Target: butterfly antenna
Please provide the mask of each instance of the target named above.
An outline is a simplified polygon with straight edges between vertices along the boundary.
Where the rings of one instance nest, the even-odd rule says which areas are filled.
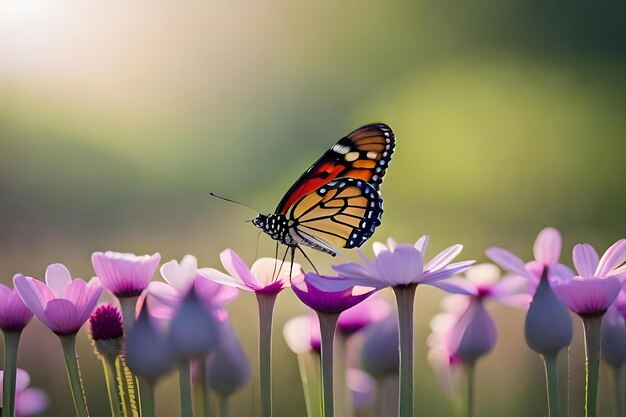
[[[308,262],[313,268],[315,271],[318,276],[319,274],[319,272],[315,266],[307,255],[300,246],[297,246],[297,248],[303,255]]]
[[[261,211],[254,208],[246,204],[227,198],[216,194],[212,192],[208,193],[214,197],[225,201],[239,205],[247,208],[257,212],[257,213],[261,213]]]
[[[257,259],[258,255],[259,244],[260,236],[262,232],[263,231],[259,231],[258,236],[257,234],[256,248],[255,253],[255,257],[253,258]]]

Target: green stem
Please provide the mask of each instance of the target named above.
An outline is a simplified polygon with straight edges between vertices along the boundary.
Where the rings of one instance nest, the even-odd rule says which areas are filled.
[[[613,367],[614,385],[614,399],[615,417],[625,417],[625,410],[624,397],[625,393],[624,378],[624,365],[614,368]]]
[[[139,378],[140,395],[141,413],[141,417],[155,417],[154,389],[154,383],[148,381],[142,378]]]
[[[546,376],[546,382],[548,402],[549,412],[549,417],[560,417],[558,382],[558,377],[557,354],[553,355],[541,355],[544,361]]]
[[[122,404],[118,389],[118,385],[119,381],[116,366],[116,357],[102,357],[106,383],[109,396],[111,411],[113,417],[121,417],[127,415],[122,410]]]
[[[586,388],[585,417],[596,417],[597,413],[597,402],[600,360],[601,326],[602,318],[603,314],[582,317],[583,321],[585,337],[586,365]]]
[[[413,417],[413,308],[415,295],[417,284],[403,286],[396,286],[392,287],[394,291],[398,308],[399,320],[400,368],[400,380],[399,413],[400,417]]]
[[[354,413],[352,405],[351,396],[347,386],[347,346],[348,336],[342,332],[338,332],[336,336],[334,357],[335,357],[333,374],[335,379],[334,390],[335,402],[335,406],[339,415],[347,417],[352,417]]]
[[[321,341],[321,353],[322,371],[321,371],[323,391],[322,392],[324,417],[334,417],[333,374],[333,355],[334,335],[339,314],[337,313],[326,313],[318,311],[317,313],[320,325]]]
[[[20,330],[16,330],[14,331],[4,331],[4,338],[5,347],[4,356],[4,364],[3,393],[2,417],[13,417],[15,414],[15,406],[17,358],[19,342],[22,331]]]
[[[180,398],[181,410],[181,417],[193,417],[192,397],[191,393],[190,360],[185,360],[180,363],[179,369]]]
[[[115,364],[116,366],[116,370],[119,380],[120,396],[122,400],[123,411],[125,416],[139,417],[140,413],[140,406],[138,403],[138,399],[139,391],[137,378],[132,373],[126,364],[125,357],[121,354],[117,359]]]
[[[308,417],[319,417],[321,414],[321,384],[319,375],[320,373],[320,358],[317,352],[310,352],[297,355],[299,369],[304,395],[306,408]]]
[[[89,415],[80,372],[77,354],[75,348],[76,333],[72,334],[59,336],[63,348],[67,371],[71,392],[75,407],[77,417],[88,417]]]
[[[206,381],[206,364],[207,356],[197,359],[197,368],[200,372],[192,383],[193,401],[195,411],[194,415],[198,416],[209,417],[210,412],[209,393]]]
[[[228,396],[224,395],[220,395],[219,400],[219,416],[222,417],[230,417],[230,411],[229,400]]]
[[[131,333],[134,326],[135,321],[136,317],[136,307],[139,296],[133,296],[129,297],[120,297],[119,300],[121,306],[123,322],[124,327],[126,336],[127,336]]]
[[[273,311],[276,298],[276,294],[266,294],[258,292],[256,294],[259,311],[260,334],[259,343],[260,377],[261,403],[261,417],[270,417],[272,416],[271,355],[271,340]]]
[[[467,404],[466,417],[473,417],[474,413],[474,396],[475,364],[473,363],[466,363],[467,381]]]

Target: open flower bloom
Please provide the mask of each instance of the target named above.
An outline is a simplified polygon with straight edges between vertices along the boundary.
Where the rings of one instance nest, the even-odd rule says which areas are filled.
[[[313,280],[315,286],[324,291],[341,291],[356,285],[380,289],[393,286],[401,286],[413,284],[423,284],[432,285],[450,292],[458,292],[465,293],[464,289],[457,287],[442,280],[451,276],[463,272],[476,261],[467,261],[449,264],[462,251],[462,245],[454,245],[437,254],[433,259],[424,265],[424,257],[429,238],[423,235],[414,245],[404,244],[397,244],[392,238],[388,239],[387,245],[375,241],[373,248],[376,257],[373,263],[359,251],[363,264],[351,262],[333,266],[333,269],[341,276],[333,279]]]
[[[103,286],[118,297],[131,297],[140,295],[144,289],[146,289],[160,261],[160,254],[156,253],[152,255],[137,256],[131,253],[121,253],[108,251],[106,252],[94,252],[92,255],[92,264],[97,276],[101,281]]]
[[[317,288],[312,282],[318,282],[325,279],[333,279],[333,277],[326,277],[311,273],[307,273],[306,276],[299,276],[292,279],[292,288],[297,297],[306,305],[318,312],[329,313],[340,313],[348,309],[353,307],[363,301],[372,294],[375,290],[371,288],[361,287],[354,287],[338,291],[323,291]]]
[[[19,331],[23,330],[33,317],[33,314],[24,303],[16,290],[0,284],[0,328],[4,331]],[[16,274],[14,277],[23,276],[20,274]]]
[[[43,323],[51,330],[58,335],[64,335],[76,333],[90,316],[95,307],[102,290],[102,286],[97,278],[93,278],[87,283],[83,280],[78,278],[73,280],[68,269],[63,264],[52,264],[47,268],[45,277],[46,284],[32,278],[21,275],[14,276],[14,285],[25,304],[34,314]]]
[[[228,274],[222,272],[212,268],[206,268],[201,271],[204,276],[220,284],[238,288],[243,290],[268,294],[276,294],[289,286],[289,278],[295,278],[302,275],[301,266],[296,263],[283,262],[279,260],[271,258],[260,258],[249,268],[243,260],[231,249],[227,249],[220,254],[221,261]]]
[[[148,289],[148,301],[151,313],[154,317],[165,318],[170,318],[185,296],[193,285],[198,297],[207,308],[220,308],[231,302],[237,297],[239,290],[234,287],[222,285],[209,279],[205,274],[206,269],[197,269],[197,259],[191,255],[186,255],[180,262],[173,260],[162,265],[160,271],[163,278],[166,282],[150,282]]]
[[[355,306],[344,311],[340,316],[337,323],[337,328],[341,331],[347,334],[352,334],[359,331],[372,323],[382,320],[390,314],[391,308],[388,302],[375,294]]]
[[[45,392],[37,388],[29,388],[30,382],[30,376],[25,370],[18,368],[16,374],[16,387],[15,410],[15,417],[23,417],[41,413],[48,406],[48,397]],[[2,390],[4,375],[4,371],[0,370],[0,403],[2,400]]]
[[[602,314],[606,311],[616,298],[619,293],[626,275],[626,265],[623,265],[626,260],[626,239],[621,239],[611,246],[600,259],[592,246],[587,244],[576,245],[573,250],[573,261],[578,275],[558,283],[554,290],[570,309],[579,315]]]
[[[319,322],[313,314],[308,314],[294,317],[287,321],[283,328],[283,334],[285,341],[290,349],[296,354],[304,354],[313,351],[319,352],[321,341]]]
[[[496,247],[489,248],[486,252],[487,256],[495,263],[504,269],[512,273],[528,278],[530,286],[530,294],[534,293],[538,285],[542,274],[546,267],[548,270],[548,276],[551,284],[570,279],[574,274],[570,269],[562,264],[558,263],[562,245],[562,239],[558,229],[549,227],[542,230],[538,235],[534,244],[533,251],[535,259],[525,264],[519,257],[507,250]]]

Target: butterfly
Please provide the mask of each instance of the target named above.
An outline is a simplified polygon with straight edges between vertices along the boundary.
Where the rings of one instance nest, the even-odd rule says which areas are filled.
[[[291,249],[293,259],[296,248],[302,251],[301,246],[309,247],[335,256],[338,248],[352,248],[359,247],[371,237],[376,227],[380,225],[383,211],[380,189],[381,184],[395,149],[395,136],[390,127],[385,124],[379,123],[362,126],[342,138],[305,171],[285,194],[273,214],[266,215],[260,214],[251,222],[275,240]]]

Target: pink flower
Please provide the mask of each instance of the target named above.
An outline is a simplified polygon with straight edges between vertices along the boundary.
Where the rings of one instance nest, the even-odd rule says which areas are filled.
[[[148,286],[148,299],[151,314],[155,317],[164,318],[171,318],[175,309],[178,307],[189,290],[193,285],[198,297],[207,308],[221,308],[235,299],[239,292],[237,288],[218,284],[210,279],[205,275],[207,269],[197,269],[197,259],[191,255],[186,255],[180,262],[173,260],[162,265],[160,271],[163,278],[166,282],[151,282]]]
[[[363,264],[351,262],[339,265],[334,265],[333,269],[341,276],[336,278],[321,280],[316,279],[313,284],[321,290],[330,291],[340,291],[355,286],[362,286],[380,289],[395,286],[403,286],[413,284],[428,284],[452,292],[466,292],[463,290],[442,280],[465,270],[476,261],[467,261],[449,264],[462,251],[462,245],[454,245],[437,254],[432,260],[424,265],[424,256],[428,242],[428,236],[422,236],[414,245],[404,244],[397,244],[392,238],[388,239],[387,246],[379,242],[374,243],[375,262],[373,263],[360,252]]]
[[[470,297],[468,306],[461,314],[457,316],[450,329],[445,342],[450,353],[462,361],[467,364],[473,364],[476,360],[490,352],[495,345],[497,337],[497,330],[494,322],[492,318],[486,310],[482,301],[477,297]]]
[[[221,261],[228,274],[222,272],[212,268],[207,268],[202,270],[202,274],[208,278],[220,284],[238,288],[243,290],[267,294],[269,295],[276,294],[289,286],[290,272],[292,279],[302,274],[300,265],[296,263],[293,264],[270,258],[260,258],[249,268],[243,260],[231,249],[227,249],[220,254]]]
[[[430,324],[432,331],[427,340],[429,351],[427,357],[429,362],[435,371],[437,378],[439,384],[446,394],[454,394],[458,392],[462,380],[464,365],[460,358],[453,353],[450,349],[447,342],[450,334],[461,311],[467,304],[466,299],[461,299],[461,303],[459,306],[451,300],[460,300],[456,296],[454,297],[445,297],[442,302],[444,309],[453,310],[437,314],[431,319]]]
[[[37,388],[29,388],[30,382],[30,375],[24,370],[18,368],[16,374],[16,387],[15,410],[15,417],[23,417],[41,413],[48,405],[48,398],[45,392]],[[3,385],[4,371],[0,370],[0,400],[2,400],[2,393],[1,388]]]
[[[372,294],[374,290],[372,288],[356,287],[338,291],[322,291],[315,287],[312,281],[318,282],[325,279],[332,279],[334,278],[321,276],[311,273],[307,273],[306,276],[299,276],[292,279],[292,288],[297,297],[306,305],[318,312],[327,313],[340,313],[348,309],[353,307],[363,301]]]
[[[296,354],[302,354],[314,351],[319,351],[321,342],[320,337],[319,321],[311,314],[294,317],[287,321],[283,328],[283,336],[288,347]]]
[[[597,314],[602,314],[606,311],[616,298],[626,277],[626,265],[623,265],[626,260],[626,239],[621,239],[611,246],[600,259],[592,246],[587,244],[576,245],[573,250],[573,259],[578,275],[558,283],[554,290],[570,309],[580,315]]]
[[[347,387],[352,396],[352,404],[355,409],[360,409],[366,407],[372,403],[376,395],[376,381],[368,373],[356,368],[347,368]]]
[[[78,278],[73,280],[68,269],[63,264],[52,264],[47,268],[45,277],[46,284],[32,278],[20,275],[14,276],[14,285],[25,304],[34,314],[43,323],[51,330],[58,335],[64,335],[76,333],[90,316],[95,307],[102,290],[102,286],[97,278],[93,278],[87,283],[83,280]]]
[[[391,310],[388,302],[383,298],[373,295],[355,306],[344,311],[339,317],[337,324],[337,328],[341,331],[348,334],[352,334],[359,331],[372,323],[382,320],[390,314]]]
[[[622,290],[607,312],[603,320],[602,327],[602,335],[601,350],[603,359],[611,366],[615,369],[621,369],[622,365],[626,362],[626,291]]]
[[[131,297],[140,295],[144,289],[146,289],[160,261],[160,254],[156,253],[152,255],[137,256],[131,253],[121,253],[108,251],[106,252],[94,252],[92,255],[92,265],[103,286],[118,297]]]
[[[19,331],[23,330],[33,317],[33,314],[24,303],[16,290],[0,284],[0,328],[4,331]],[[22,274],[17,274],[13,278],[20,276]]]

